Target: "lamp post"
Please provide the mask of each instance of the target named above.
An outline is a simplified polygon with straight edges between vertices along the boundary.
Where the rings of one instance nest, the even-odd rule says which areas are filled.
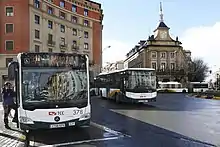
[[[102,61],[103,57],[103,52],[107,49],[111,48],[110,44],[109,46],[107,46],[101,50],[100,55],[100,66],[99,69],[101,73],[102,71],[102,67],[103,69],[102,65],[103,59]]]
[[[218,90],[219,84],[219,74],[217,72],[216,83],[216,92]]]

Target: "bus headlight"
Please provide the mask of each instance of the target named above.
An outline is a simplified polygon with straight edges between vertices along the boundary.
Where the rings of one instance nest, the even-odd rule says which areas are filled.
[[[90,113],[86,113],[82,115],[81,116],[79,120],[85,120],[90,119],[91,116]]]
[[[20,122],[26,124],[34,124],[33,120],[27,117],[25,117],[21,116],[20,118]]]

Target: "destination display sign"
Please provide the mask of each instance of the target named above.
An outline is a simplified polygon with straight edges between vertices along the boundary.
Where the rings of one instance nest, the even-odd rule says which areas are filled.
[[[23,67],[64,67],[81,68],[86,68],[86,56],[84,55],[75,54],[59,53],[25,53],[21,55],[21,62]]]

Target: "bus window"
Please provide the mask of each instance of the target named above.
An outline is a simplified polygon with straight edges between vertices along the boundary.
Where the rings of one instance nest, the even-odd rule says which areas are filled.
[[[171,88],[176,88],[176,84],[171,84]]]

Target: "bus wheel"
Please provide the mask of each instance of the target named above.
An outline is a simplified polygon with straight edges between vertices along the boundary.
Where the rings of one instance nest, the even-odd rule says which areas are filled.
[[[115,99],[116,103],[120,103],[120,95],[117,93],[115,93]]]
[[[185,88],[182,92],[182,93],[186,93],[186,92]]]

